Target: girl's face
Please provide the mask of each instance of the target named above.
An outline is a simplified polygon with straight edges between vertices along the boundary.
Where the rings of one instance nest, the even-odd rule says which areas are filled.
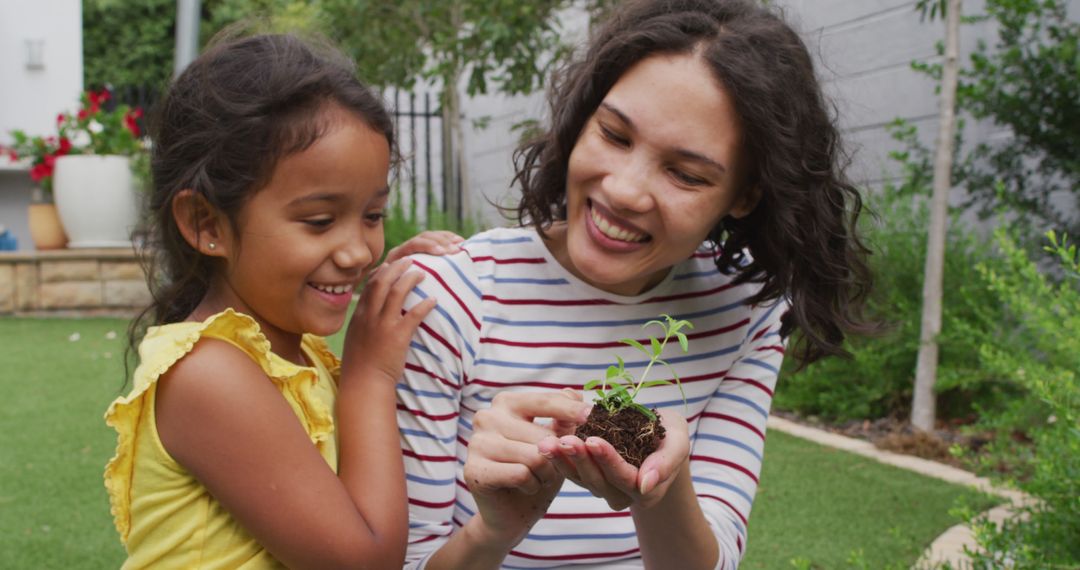
[[[638,295],[660,282],[673,265],[691,256],[714,226],[726,215],[740,217],[750,212],[755,202],[740,186],[744,176],[740,126],[731,99],[697,55],[651,56],[632,67],[617,81],[583,129],[569,159],[567,186],[567,221],[565,234],[554,233],[553,253],[568,270],[600,289],[623,295]]]
[[[306,150],[280,159],[268,185],[254,194],[240,212],[238,221],[239,235],[228,237],[229,246],[223,287],[233,306],[257,319],[273,345],[276,339],[293,340],[302,332],[328,336],[342,327],[353,292],[381,256],[384,248],[383,219],[388,197],[389,146],[386,138],[351,113],[332,108],[328,119],[331,129]]]

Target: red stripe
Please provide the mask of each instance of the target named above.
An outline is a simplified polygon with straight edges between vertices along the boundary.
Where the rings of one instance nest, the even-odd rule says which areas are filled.
[[[413,415],[437,421],[447,420],[456,418],[459,415],[456,411],[449,414],[437,415],[427,413],[423,411],[410,409],[401,404],[397,404],[397,409],[401,411],[405,411]]]
[[[447,339],[439,334],[427,324],[422,321],[419,326],[439,343],[449,350],[460,361],[462,357],[460,351],[455,348]]]
[[[601,558],[605,558],[622,557],[639,552],[639,547],[620,552],[593,553],[570,555],[556,555],[548,556],[529,554],[514,550],[510,550],[510,554],[517,557],[535,560],[579,560]]]
[[[415,499],[410,497],[408,500],[409,504],[418,506],[426,508],[437,509],[446,508],[451,506],[454,504],[454,500],[452,500],[442,503],[423,501],[419,499]]]
[[[700,252],[702,251],[697,251],[690,257],[695,258],[702,258],[715,259],[715,256],[719,255],[719,251],[715,253],[710,251]]]
[[[419,544],[440,538],[440,537],[444,535],[428,535],[427,537],[417,540],[408,542],[410,544]]]
[[[467,492],[471,492],[465,482],[459,479],[455,478],[455,482],[458,487],[460,487]]]
[[[581,519],[604,518],[621,518],[631,516],[630,510],[618,512],[594,513],[548,513],[543,516],[544,519]]]
[[[745,383],[756,387],[772,397],[774,394],[773,390],[761,383],[755,380],[743,378],[733,377],[727,377],[723,380],[726,382],[729,381]]]
[[[741,536],[736,536],[737,546],[741,554],[743,551],[743,544],[741,538]]]
[[[532,348],[573,348],[602,349],[625,346],[622,341],[615,341],[598,343],[576,342],[547,342],[543,343],[514,341],[489,337],[480,338],[480,344],[496,344],[510,346]],[[717,329],[687,335],[688,340],[710,337],[729,332],[749,323],[749,319],[744,319],[733,324]],[[636,339],[644,345],[648,345],[650,339]]]
[[[741,465],[734,462],[708,456],[691,454],[689,459],[693,460],[704,461],[722,465],[733,468],[747,475],[757,484],[759,481],[757,476],[753,472]]]
[[[707,494],[698,494],[697,497],[708,498],[713,499],[722,503],[732,510],[736,515],[742,522],[744,526],[748,524],[746,519],[731,503],[724,499],[718,496]]]
[[[545,258],[496,258],[493,256],[480,256],[471,258],[474,262],[487,261],[491,261],[497,264],[541,264],[546,263]]]
[[[422,455],[406,449],[402,449],[402,454],[408,457],[411,457],[422,461],[437,462],[451,462],[456,461],[456,458],[452,456],[444,456]]]
[[[766,351],[770,350],[775,351],[781,354],[785,354],[785,348],[781,345],[772,345],[770,346],[761,347],[754,350],[757,351]]]
[[[430,371],[420,366],[406,362],[405,367],[406,369],[423,374],[438,381],[443,384],[455,390],[460,390],[461,386],[447,379],[437,375]]]
[[[765,439],[764,433],[759,430],[756,426],[739,418],[729,415],[706,412],[702,414],[702,417],[718,419],[725,421],[727,421],[741,425],[752,431],[756,434],[763,440]]]
[[[757,340],[763,336],[769,331],[769,327],[767,327],[760,330],[753,336],[752,341],[756,341]]]
[[[481,325],[477,319],[472,314],[462,300],[458,296],[447,284],[439,274],[429,267],[418,261],[414,257],[413,262],[414,265],[419,267],[431,275],[442,285],[443,289],[451,295],[469,318],[477,330],[481,330]]]
[[[458,437],[457,435],[457,442],[465,447],[468,447],[469,443],[464,438],[459,435]]]
[[[520,387],[535,387],[542,388],[561,389],[567,387],[578,390],[582,390],[584,385],[543,382],[513,382],[503,383],[479,379],[473,379],[471,383],[483,386],[500,388],[509,386]]]

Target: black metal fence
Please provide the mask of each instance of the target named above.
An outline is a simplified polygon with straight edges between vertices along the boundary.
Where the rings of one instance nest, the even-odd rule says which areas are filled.
[[[415,92],[394,91],[388,98],[391,105],[396,130],[395,135],[401,155],[392,183],[405,210],[411,219],[426,225],[434,223],[455,227],[463,221],[462,200],[454,198],[460,195],[460,165],[454,164],[453,138],[436,97],[429,92],[418,96]]]

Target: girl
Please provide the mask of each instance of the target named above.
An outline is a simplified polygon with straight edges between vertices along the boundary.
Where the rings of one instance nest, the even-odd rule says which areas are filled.
[[[803,42],[774,12],[750,0],[639,0],[621,4],[591,40],[584,55],[557,77],[549,97],[550,128],[516,154],[522,228],[494,230],[468,240],[462,254],[414,261],[434,278],[422,282],[413,301],[436,297],[440,309],[426,317],[407,359],[398,415],[409,482],[411,564],[432,568],[545,568],[575,565],[615,568],[735,568],[746,548],[747,525],[763,457],[765,425],[783,353],[790,347],[801,362],[840,352],[845,334],[866,329],[859,310],[870,285],[864,248],[855,232],[861,197],[845,177],[839,139]],[[659,409],[667,434],[659,449],[635,469],[599,437],[583,441],[571,434],[588,412],[579,390],[621,357],[638,377],[647,364],[621,337],[648,343],[641,325],[663,313],[694,322],[687,357],[672,346],[664,355],[682,381],[686,402],[675,385],[642,390],[638,402]],[[786,344],[796,329],[802,342]]]
[[[115,523],[129,556],[125,568],[394,567],[403,560],[407,526],[402,466],[394,420],[394,387],[412,331],[435,303],[428,300],[402,312],[403,297],[421,279],[405,259],[372,271],[383,252],[383,219],[389,193],[387,182],[393,147],[391,120],[377,97],[355,79],[353,63],[331,49],[313,46],[287,35],[266,35],[228,41],[205,52],[174,81],[162,104],[152,153],[153,194],[150,199],[153,304],[143,314],[152,324],[142,337],[132,393],[109,406],[105,421],[119,432],[117,452],[104,473]],[[340,363],[320,338],[341,328],[353,293],[370,276],[347,332],[349,347]],[[451,233],[429,234],[391,254],[391,259],[419,249],[435,252],[454,243]]]

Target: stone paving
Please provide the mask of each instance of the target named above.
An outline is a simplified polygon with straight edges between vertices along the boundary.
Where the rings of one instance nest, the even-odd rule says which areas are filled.
[[[879,449],[869,442],[802,425],[779,417],[771,416],[768,420],[768,429],[773,429],[820,444],[863,456],[879,462],[915,472],[944,481],[969,487],[1005,498],[1008,502],[992,509],[988,513],[991,521],[1000,522],[1010,515],[1014,506],[1025,504],[1033,499],[1016,490],[995,486],[987,479],[948,465],[912,456],[894,453]],[[927,549],[913,568],[918,569],[934,568],[947,561],[954,569],[971,568],[970,560],[965,553],[965,548],[974,549],[976,545],[970,528],[963,524],[958,524],[942,533]]]

